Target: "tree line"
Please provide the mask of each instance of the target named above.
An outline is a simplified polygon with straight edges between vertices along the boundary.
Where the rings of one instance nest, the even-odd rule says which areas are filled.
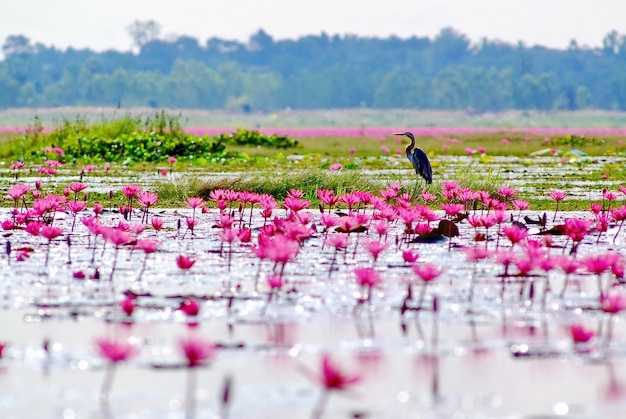
[[[155,28],[137,22],[131,31],[136,47],[133,51],[110,50],[99,53],[89,49],[62,49],[33,42],[24,35],[10,35],[1,47],[5,58],[0,63],[0,107],[109,106],[135,106],[266,111],[288,108],[301,109],[370,107],[375,108],[448,109],[482,112],[515,109],[566,110],[589,109],[626,110],[626,36],[613,31],[605,35],[602,48],[581,47],[573,40],[567,49],[556,49],[484,39],[476,44],[453,28],[444,28],[436,37],[384,38],[321,34],[277,41],[261,29],[250,37],[247,43],[211,37],[203,43],[189,35],[163,40]]]

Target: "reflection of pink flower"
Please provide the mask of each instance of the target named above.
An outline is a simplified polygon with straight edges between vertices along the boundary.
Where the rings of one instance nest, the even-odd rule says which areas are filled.
[[[196,337],[191,337],[187,338],[180,339],[180,346],[188,363],[188,366],[192,368],[201,365],[205,361],[210,359],[215,355],[216,349],[212,343]]]
[[[126,315],[130,316],[134,312],[135,306],[135,298],[129,296],[120,302],[120,306]]]
[[[282,276],[278,275],[272,275],[267,278],[267,282],[270,287],[272,290],[279,289],[283,286],[283,280]]]
[[[356,151],[356,149],[354,148],[349,148],[348,151],[350,154],[354,154]]]
[[[626,295],[622,292],[615,290],[611,290],[601,299],[600,304],[603,311],[607,313],[614,314],[626,309]]]
[[[322,360],[322,373],[320,380],[325,389],[330,390],[343,390],[351,385],[360,381],[360,377],[356,375],[352,375],[352,376],[344,374],[331,360],[328,354],[324,354]]]
[[[388,147],[384,146],[382,146],[381,149],[382,152],[385,153],[389,153],[390,151],[390,149]]]
[[[113,363],[117,363],[125,360],[132,356],[135,352],[134,348],[130,343],[106,339],[98,339],[96,342],[96,348],[100,356],[107,359]]]
[[[180,304],[179,309],[188,316],[196,316],[198,315],[200,310],[200,306],[196,300],[192,298],[188,298],[190,299],[186,299]]]
[[[594,336],[594,331],[585,327],[584,325],[580,324],[575,324],[570,327],[570,332],[572,339],[574,343],[585,343],[590,341]]]

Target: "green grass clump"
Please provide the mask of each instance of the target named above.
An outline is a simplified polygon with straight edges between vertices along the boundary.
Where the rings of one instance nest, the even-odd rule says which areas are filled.
[[[255,131],[239,130],[234,134],[224,134],[214,138],[189,134],[182,129],[179,119],[181,115],[171,115],[162,111],[146,117],[127,115],[122,118],[92,122],[78,115],[74,120],[64,119],[51,132],[46,132],[40,120],[36,117],[33,123],[23,135],[6,135],[0,143],[0,156],[6,159],[28,161],[44,161],[49,158],[57,159],[61,153],[52,150],[63,150],[62,159],[66,162],[163,162],[169,157],[175,157],[180,160],[202,164],[230,161],[245,160],[237,151],[226,151],[226,143],[247,146],[282,148],[292,148],[297,146],[297,141],[281,136],[266,136]]]
[[[231,189],[237,191],[247,191],[271,195],[278,200],[282,200],[292,188],[305,191],[305,198],[317,202],[316,190],[321,189],[334,190],[336,195],[357,190],[374,193],[380,191],[382,183],[364,176],[358,172],[353,171],[337,172],[326,171],[319,169],[307,169],[299,171],[268,171],[252,172],[232,178],[221,178],[205,182],[199,189],[199,195],[208,200],[210,192],[216,189]]]

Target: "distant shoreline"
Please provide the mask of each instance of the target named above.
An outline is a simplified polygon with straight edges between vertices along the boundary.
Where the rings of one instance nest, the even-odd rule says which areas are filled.
[[[356,108],[350,109],[284,110],[273,112],[255,112],[245,113],[238,111],[186,109],[163,109],[167,113],[180,116],[181,125],[189,132],[202,135],[238,129],[254,129],[273,134],[295,133],[305,137],[307,129],[318,129],[318,135],[339,136],[374,136],[385,135],[394,130],[412,130],[418,133],[427,131],[435,135],[457,135],[486,132],[526,132],[538,135],[571,134],[582,135],[626,135],[626,112],[593,110],[573,111],[526,111],[516,110],[494,113],[478,113],[467,111]],[[0,110],[0,132],[19,132],[32,125],[36,116],[44,127],[53,127],[65,119],[74,120],[78,117],[93,121],[128,116],[148,116],[162,109],[141,108],[88,107],[59,107],[55,108],[16,108]]]

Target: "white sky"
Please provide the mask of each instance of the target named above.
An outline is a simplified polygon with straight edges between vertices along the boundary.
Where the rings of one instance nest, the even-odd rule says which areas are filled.
[[[251,34],[262,28],[275,39],[296,38],[302,35],[319,34],[323,31],[330,35],[339,34],[384,37],[395,35],[404,38],[414,35],[434,37],[442,27],[451,26],[475,41],[485,37],[515,43],[522,39],[528,46],[536,44],[564,49],[573,38],[582,46],[600,46],[605,35],[611,30],[626,33],[626,0],[306,0],[171,0],[0,0],[0,44],[10,35],[23,34],[33,41],[62,48],[70,46],[77,48],[88,47],[99,51],[107,49],[129,50],[132,44],[125,28],[134,20],[154,20],[162,25],[162,36],[173,34],[195,36],[202,43],[209,37],[246,41]]]

